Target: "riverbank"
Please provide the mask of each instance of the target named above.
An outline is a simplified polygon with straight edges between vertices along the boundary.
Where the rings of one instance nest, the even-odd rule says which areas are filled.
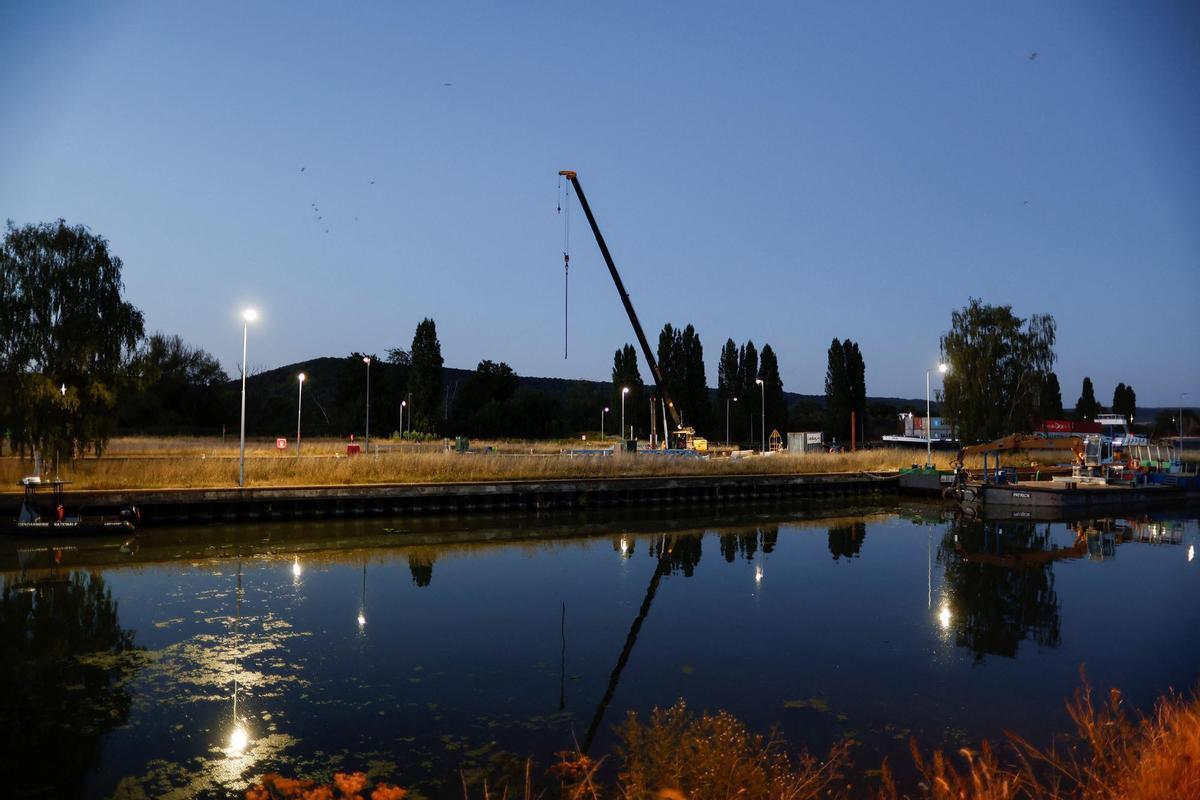
[[[572,479],[391,483],[233,488],[99,489],[72,491],[69,498],[73,510],[87,509],[88,513],[107,513],[137,505],[144,525],[352,517],[482,513],[504,511],[542,511],[579,508],[665,507],[674,504],[691,507],[773,502],[797,498],[862,498],[897,492],[897,473],[801,474],[747,473],[730,475],[686,475],[671,477],[613,477]],[[0,493],[0,516],[15,516],[23,496],[18,492]]]

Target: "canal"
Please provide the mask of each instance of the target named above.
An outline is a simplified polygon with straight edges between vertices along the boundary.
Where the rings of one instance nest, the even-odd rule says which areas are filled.
[[[457,519],[386,519],[155,529],[125,541],[0,542],[0,692],[5,745],[0,760],[16,794],[56,796],[227,796],[266,771],[325,778],[335,770],[360,770],[435,797],[463,795],[459,776],[502,775],[531,756],[543,768],[577,741],[599,756],[610,752],[624,714],[686,700],[691,709],[728,710],[759,732],[776,728],[792,746],[823,754],[835,741],[852,738],[856,783],[869,778],[885,756],[904,767],[910,736],[926,747],[958,748],[1014,730],[1039,743],[1070,726],[1063,704],[1078,685],[1081,664],[1096,687],[1118,686],[1142,709],[1168,688],[1195,688],[1200,657],[1200,563],[1193,559],[1200,534],[1195,514],[1047,523],[957,518],[937,506],[893,501],[877,506],[799,505],[690,515],[611,511]]]

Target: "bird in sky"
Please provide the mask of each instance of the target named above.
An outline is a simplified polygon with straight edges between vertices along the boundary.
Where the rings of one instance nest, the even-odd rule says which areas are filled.
[[[1038,51],[1033,51],[1035,52],[1031,52],[1029,56],[1029,60],[1033,61],[1037,59],[1038,55]]]
[[[443,85],[445,87],[449,87],[453,86],[453,83],[448,82],[444,82]]]
[[[301,173],[305,172],[306,168],[307,167],[303,166],[299,169]]]
[[[375,184],[375,180],[370,180],[369,183],[370,185],[374,185]]]

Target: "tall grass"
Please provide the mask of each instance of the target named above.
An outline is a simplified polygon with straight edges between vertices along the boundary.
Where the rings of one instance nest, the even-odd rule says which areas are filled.
[[[774,454],[738,458],[712,455],[706,458],[670,456],[652,453],[595,455],[572,455],[555,442],[484,442],[467,454],[449,452],[439,444],[385,444],[385,450],[347,457],[342,440],[316,440],[305,444],[300,457],[294,450],[278,451],[262,442],[248,443],[246,469],[248,487],[455,482],[709,475],[796,474],[886,472],[924,462],[924,454],[910,449],[876,449],[845,453]],[[60,465],[58,475],[73,482],[75,488],[112,489],[169,488],[214,488],[235,486],[238,474],[237,444],[208,439],[154,439],[132,438],[115,440],[105,457],[81,459]],[[33,469],[31,462],[0,458],[0,484],[13,486]],[[945,470],[951,466],[952,454],[934,453],[935,465]],[[1030,464],[1027,455],[1010,460],[1015,464]]]
[[[1159,699],[1149,716],[1128,712],[1120,692],[1112,690],[1106,703],[1097,704],[1086,680],[1067,706],[1076,731],[1045,750],[1009,733],[1005,758],[985,742],[978,751],[962,750],[953,758],[938,752],[926,755],[914,740],[910,747],[921,781],[914,787],[899,787],[885,762],[879,788],[846,779],[850,764],[848,742],[835,745],[823,759],[802,752],[792,757],[779,739],[750,733],[741,722],[726,713],[692,715],[681,700],[669,709],[655,709],[644,722],[632,712],[618,732],[619,743],[611,757],[616,763],[615,779],[600,779],[602,762],[574,750],[559,754],[559,761],[543,772],[527,760],[522,774],[476,785],[463,778],[463,797],[592,800],[809,800],[820,798],[872,797],[881,800],[924,798],[935,800],[1192,800],[1200,797],[1200,699],[1172,694]],[[306,794],[320,789],[317,783],[267,775],[246,794],[248,800],[302,797],[366,797],[367,782],[362,773],[337,774],[325,794]],[[369,797],[385,800],[403,797],[406,791],[390,784],[380,784]]]

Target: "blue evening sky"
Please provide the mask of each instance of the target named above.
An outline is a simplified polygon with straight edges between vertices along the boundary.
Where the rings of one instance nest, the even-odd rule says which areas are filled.
[[[920,396],[951,312],[973,296],[1028,314],[1048,311],[1059,322],[1058,369],[1068,407],[1086,373],[1106,404],[1118,380],[1134,385],[1140,405],[1174,404],[1182,390],[1200,396],[1200,6],[1192,2],[834,3],[42,3],[9,1],[0,8],[0,216],[20,224],[63,217],[105,236],[124,261],[127,296],[146,313],[148,329],[172,332],[216,354],[232,374],[240,357],[240,307],[254,303],[262,312],[250,338],[251,367],[407,345],[420,318],[435,318],[447,365],[471,368],[482,358],[508,361],[520,374],[608,379],[614,350],[634,337],[579,209],[572,224],[570,359],[562,360],[562,221],[555,212],[558,169],[576,168],[652,341],[664,322],[695,324],[704,342],[710,385],[725,338],[774,346],[787,390],[820,394],[830,338],[860,342],[870,395]]]

